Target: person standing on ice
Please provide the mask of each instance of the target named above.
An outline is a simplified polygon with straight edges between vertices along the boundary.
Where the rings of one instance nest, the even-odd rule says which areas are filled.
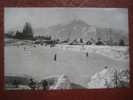
[[[24,52],[26,49],[26,47],[24,47]]]
[[[88,57],[88,52],[86,52],[86,57]]]
[[[108,69],[108,66],[105,66],[104,69]]]
[[[54,57],[54,61],[56,61],[57,57],[55,53]]]

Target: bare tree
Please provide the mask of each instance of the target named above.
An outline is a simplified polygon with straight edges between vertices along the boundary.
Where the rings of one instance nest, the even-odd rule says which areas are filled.
[[[32,39],[33,37],[33,30],[30,23],[26,22],[24,27],[23,30],[23,34],[24,38],[28,39]]]

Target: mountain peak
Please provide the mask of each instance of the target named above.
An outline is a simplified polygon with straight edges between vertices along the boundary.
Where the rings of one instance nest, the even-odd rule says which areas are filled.
[[[70,22],[69,24],[77,25],[76,24],[80,25],[89,26],[86,22],[80,19],[74,19],[71,21]]]

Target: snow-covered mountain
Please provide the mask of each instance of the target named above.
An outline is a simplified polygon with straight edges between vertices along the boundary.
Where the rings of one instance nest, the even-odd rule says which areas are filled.
[[[125,43],[128,44],[128,37],[127,33],[121,30],[118,30],[110,28],[104,28],[98,27],[91,25],[88,24],[84,21],[79,19],[75,19],[73,20],[72,20],[66,23],[62,23],[48,27],[49,28],[44,28],[44,27],[33,29],[34,35],[35,36],[51,36],[53,40],[54,39],[59,39],[64,41],[67,40],[72,41],[76,39],[77,40],[81,39],[87,42],[87,41],[96,42],[99,38],[105,42],[111,40],[118,43],[120,39],[124,40]],[[13,30],[11,31],[7,33],[6,34],[8,38],[8,34],[13,35],[17,34],[16,33],[16,30]]]
[[[100,38],[105,41],[112,39],[113,41],[117,42],[121,39],[125,40],[126,43],[128,43],[128,38],[127,33],[123,32],[125,31],[119,30],[108,28],[102,28],[90,25],[88,25],[85,21],[77,19],[75,19],[71,21],[70,22],[58,24],[47,28],[48,29],[42,28],[37,30],[37,32],[35,29],[35,33],[41,34],[43,35],[47,35],[47,34],[52,36],[52,38],[57,39],[57,38],[61,40],[70,40],[79,39],[81,38],[86,41],[91,40],[92,40],[92,39],[96,41],[99,37]]]
[[[49,33],[52,37],[61,39],[66,40],[68,39],[71,40],[82,38],[85,39],[91,38],[95,38],[96,30],[95,28],[89,25],[83,21],[79,20],[74,20],[66,24],[61,25],[61,24],[55,26],[49,27]]]

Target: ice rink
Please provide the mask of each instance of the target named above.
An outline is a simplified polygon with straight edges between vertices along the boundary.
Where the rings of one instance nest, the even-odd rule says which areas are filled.
[[[33,77],[39,80],[50,77],[57,76],[64,74],[64,75],[68,76],[71,81],[82,85],[88,81],[91,76],[100,71],[104,69],[105,66],[118,69],[118,70],[123,69],[128,69],[129,67],[129,61],[128,59],[122,60],[117,60],[99,53],[92,52],[88,52],[88,57],[86,56],[86,52],[77,51],[71,50],[65,50],[58,47],[58,46],[50,48],[51,47],[41,46],[35,46],[37,47],[29,46],[5,46],[5,76],[10,74],[15,75],[21,76],[22,75],[28,75]],[[54,56],[56,53],[56,61],[54,60]]]

